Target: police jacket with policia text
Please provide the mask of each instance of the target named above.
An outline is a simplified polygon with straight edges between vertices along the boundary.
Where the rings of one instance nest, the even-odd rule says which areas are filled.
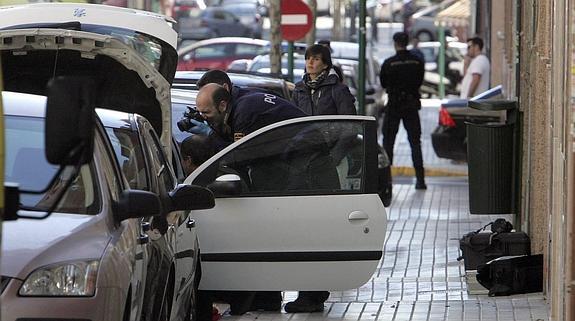
[[[307,114],[312,115],[355,115],[356,111],[354,103],[355,99],[345,84],[341,83],[336,73],[332,69],[324,80],[318,83],[314,90],[307,85],[305,80],[298,82],[295,87],[292,97],[292,102]]]
[[[230,131],[224,135],[223,139],[229,143],[236,141],[253,132],[268,125],[281,121],[298,117],[306,116],[304,113],[290,102],[275,95],[266,93],[239,89],[236,91],[232,90],[232,94],[231,109],[227,118],[227,124],[229,127]]]
[[[386,91],[388,95],[388,103],[385,110],[393,110],[410,109],[414,108],[419,109],[421,108],[419,89],[422,85],[425,71],[424,66],[424,61],[416,55],[406,50],[400,50],[393,56],[385,60],[381,68],[380,75],[380,81],[382,86]]]

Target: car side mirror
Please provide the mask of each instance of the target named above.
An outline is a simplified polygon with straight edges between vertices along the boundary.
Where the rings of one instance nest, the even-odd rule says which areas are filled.
[[[171,208],[164,212],[169,212],[179,210],[194,210],[209,209],[215,207],[215,201],[213,193],[209,189],[195,185],[182,185],[178,185],[178,186],[168,194],[171,202]]]
[[[207,187],[217,196],[230,196],[237,195],[241,194],[242,190],[242,180],[238,175],[234,174],[224,174],[226,175],[219,176],[214,182],[210,183]]]
[[[91,79],[84,77],[57,77],[49,82],[47,88],[47,99],[45,124],[45,151],[48,162],[55,165],[82,165],[88,163],[92,158],[94,146],[95,110],[95,94],[93,89],[95,85]]]
[[[121,222],[122,221],[131,218],[138,218],[159,215],[162,208],[159,196],[152,192],[140,190],[124,190],[120,196],[119,201],[117,204],[116,208],[119,212],[117,216]]]

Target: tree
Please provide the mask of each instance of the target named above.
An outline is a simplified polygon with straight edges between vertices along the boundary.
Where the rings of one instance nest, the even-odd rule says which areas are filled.
[[[270,0],[269,3],[270,32],[271,49],[270,52],[271,73],[281,75],[281,39],[282,41],[281,32],[281,15],[280,8],[281,0]]]

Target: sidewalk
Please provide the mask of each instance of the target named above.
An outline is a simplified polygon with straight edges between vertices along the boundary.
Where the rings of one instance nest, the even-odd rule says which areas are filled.
[[[455,260],[460,255],[458,241],[463,234],[481,227],[499,216],[470,215],[468,209],[468,188],[466,178],[451,178],[429,178],[427,191],[416,191],[411,184],[395,184],[392,205],[388,210],[388,227],[383,260],[370,281],[360,288],[342,292],[332,292],[323,313],[290,314],[283,312],[251,312],[238,317],[224,316],[223,321],[248,320],[324,320],[341,319],[345,320],[450,321],[509,321],[513,320],[528,321],[548,321],[546,304],[541,293],[492,298],[485,295],[468,295],[463,262]],[[297,292],[284,292],[284,303],[295,299]]]
[[[332,292],[323,313],[290,314],[283,312],[251,312],[239,317],[224,316],[223,321],[249,320],[267,321],[276,320],[335,320],[420,321],[548,321],[548,307],[541,293],[492,298],[485,295],[470,295],[468,291],[463,262],[456,259],[460,256],[459,240],[464,234],[480,228],[499,217],[512,221],[512,215],[485,216],[469,214],[469,201],[467,175],[467,163],[457,164],[436,157],[432,147],[430,135],[437,123],[437,107],[424,107],[420,113],[422,124],[422,142],[425,166],[429,174],[444,173],[438,176],[428,175],[427,181],[428,189],[424,191],[415,191],[413,176],[397,176],[399,169],[407,171],[412,167],[410,150],[405,131],[401,128],[396,140],[394,155],[395,169],[392,206],[387,209],[388,224],[383,259],[370,281],[360,288],[342,292]],[[284,303],[294,300],[298,292],[284,292]]]

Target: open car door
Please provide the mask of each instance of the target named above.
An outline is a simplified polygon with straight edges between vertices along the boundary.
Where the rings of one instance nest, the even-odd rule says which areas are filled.
[[[386,212],[377,193],[377,159],[376,122],[373,117],[355,116],[312,116],[283,121],[263,128],[239,140],[217,154],[193,172],[184,182],[209,187],[216,196],[216,208],[192,212],[198,224],[198,233],[202,254],[202,278],[200,288],[207,290],[341,290],[359,287],[369,280],[376,268],[381,257],[386,231]]]

